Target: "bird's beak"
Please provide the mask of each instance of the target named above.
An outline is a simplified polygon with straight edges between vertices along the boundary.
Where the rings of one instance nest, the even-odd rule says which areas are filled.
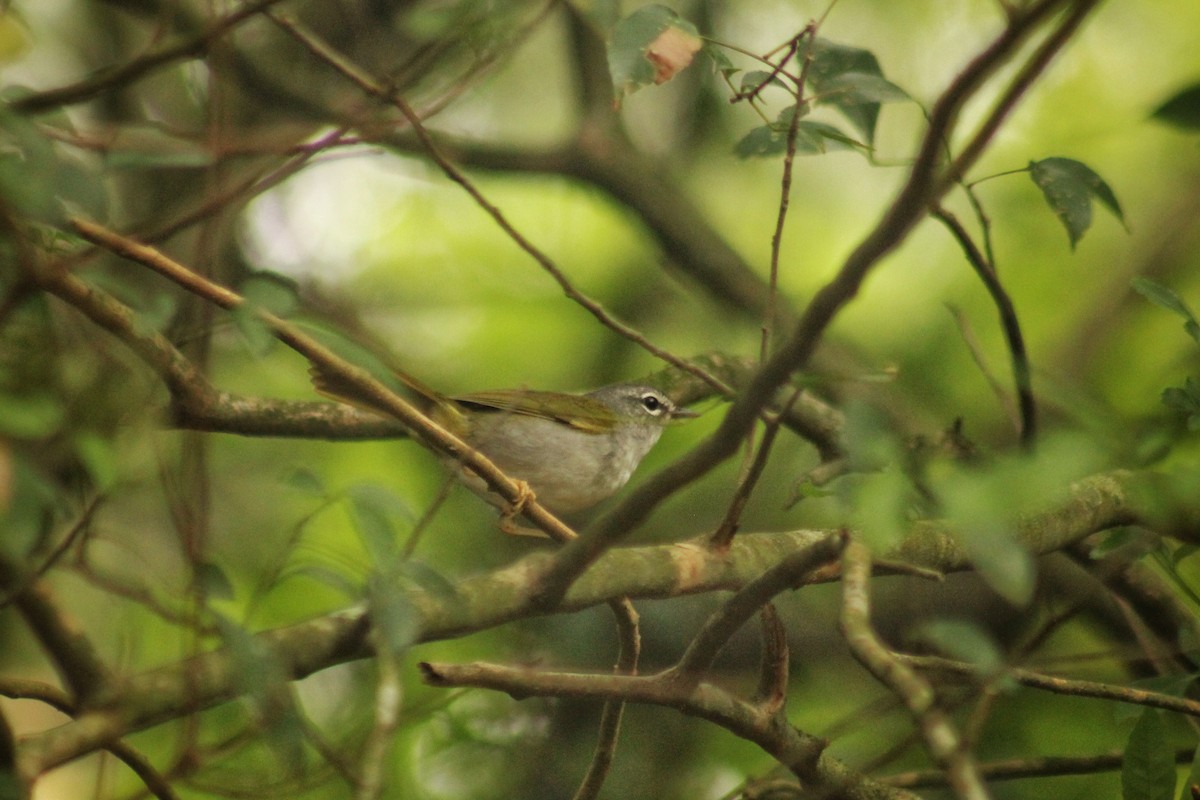
[[[690,419],[696,418],[700,416],[700,413],[684,408],[675,408],[671,414],[671,421]]]

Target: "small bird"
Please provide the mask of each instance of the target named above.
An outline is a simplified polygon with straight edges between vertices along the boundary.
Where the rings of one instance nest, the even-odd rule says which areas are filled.
[[[614,384],[583,394],[519,389],[484,391],[449,398],[399,371],[395,376],[418,395],[431,418],[487,457],[509,476],[526,484],[538,502],[557,514],[583,510],[612,495],[627,482],[639,464],[671,422],[699,416],[694,412],[676,406],[668,396],[653,387],[634,384]],[[337,379],[314,369],[312,382],[322,394],[361,406],[352,393],[339,389]],[[487,490],[486,482],[467,469],[457,469],[458,477],[485,500],[503,509],[506,502]]]

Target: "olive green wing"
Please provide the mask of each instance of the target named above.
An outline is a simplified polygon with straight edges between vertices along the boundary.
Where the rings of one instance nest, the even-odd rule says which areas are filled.
[[[530,390],[496,390],[471,393],[451,398],[454,402],[477,411],[492,411],[552,419],[581,431],[598,434],[610,431],[616,422],[615,414],[601,402],[585,395],[566,395],[562,393]]]

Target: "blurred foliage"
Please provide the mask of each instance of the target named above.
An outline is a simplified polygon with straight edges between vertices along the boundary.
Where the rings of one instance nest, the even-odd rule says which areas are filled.
[[[268,439],[174,430],[160,382],[134,354],[65,304],[32,289],[24,270],[56,260],[133,308],[140,331],[164,333],[222,390],[250,398],[314,399],[304,364],[248,313],[218,313],[136,266],[84,247],[65,224],[79,213],[132,233],[280,315],[340,333],[449,394],[499,386],[578,390],[649,374],[662,364],[588,315],[412,143],[396,110],[374,104],[263,15],[210,39],[211,25],[242,3],[0,2],[0,552],[44,574],[106,661],[126,675],[224,644],[243,678],[245,699],[128,738],[187,797],[345,798],[373,724],[380,665],[355,661],[291,684],[249,634],[363,602],[377,615],[376,643],[400,660],[401,721],[389,745],[385,798],[569,797],[592,755],[597,705],[434,689],[420,682],[417,660],[477,660],[601,672],[615,659],[611,619],[599,610],[529,620],[410,651],[419,624],[404,587],[450,596],[461,577],[504,565],[546,544],[496,534],[494,512],[458,486],[427,521],[445,480],[439,460],[411,442]],[[783,435],[740,524],[744,531],[855,526],[882,551],[918,518],[956,521],[978,572],[935,585],[906,576],[878,581],[875,621],[888,640],[972,662],[984,684],[1002,661],[1125,684],[1151,672],[1128,630],[1077,569],[1060,585],[1012,537],[1018,519],[1059,499],[1071,481],[1101,470],[1154,466],[1167,474],[1172,502],[1195,491],[1200,402],[1200,152],[1197,148],[1200,4],[1109,2],[1011,115],[948,208],[978,229],[980,205],[1000,278],[1021,316],[1045,433],[1034,452],[1020,450],[1012,421],[1009,354],[992,302],[946,230],[926,222],[883,263],[836,322],[803,382],[845,414],[843,442],[851,473],[821,488],[804,482],[819,461],[810,444]],[[936,95],[1003,24],[1002,3],[838,3],[788,62],[814,99],[801,107],[751,53],[771,52],[825,13],[825,4],[698,0],[644,8],[637,30],[616,36],[621,114],[612,118],[613,85],[588,48],[643,3],[392,0],[322,3],[285,0],[277,5],[418,107],[481,192],[586,294],[672,353],[758,356],[762,319],[699,284],[631,201],[581,179],[560,156],[580,126],[613,125],[675,188],[655,204],[691,204],[765,283],[789,128],[800,133],[777,283],[784,318],[805,305],[890,204]],[[996,796],[1162,797],[1174,750],[1196,744],[1177,716],[1149,709],[1123,719],[1110,704],[990,683],[999,700],[973,718],[974,683],[939,686],[984,759],[1129,751],[1125,769],[996,785]],[[904,708],[851,660],[836,630],[837,589],[813,586],[778,599],[794,655],[790,708],[796,726],[830,738],[834,755],[879,774],[928,767]],[[666,708],[631,708],[605,797],[721,798],[773,773],[774,761],[752,745]],[[640,542],[674,541],[712,531],[744,466],[734,458],[666,502],[637,535]],[[721,596],[641,603],[646,671],[671,664]],[[143,784],[107,757],[87,759],[42,779],[37,796],[141,797]],[[1197,559],[1113,537],[1112,551],[1131,549],[1191,613],[1199,613]],[[0,618],[0,674],[55,682],[53,670],[10,606]],[[704,52],[663,86],[637,55],[667,27],[705,36]],[[713,403],[698,422],[669,429],[633,481],[671,462],[714,430],[723,411]],[[744,631],[717,660],[717,682],[753,691],[758,644]],[[37,702],[2,699],[0,707],[20,735],[59,724]],[[105,85],[127,65],[190,41],[198,46],[132,79]],[[1191,665],[1187,642],[1165,641],[1176,671]],[[959,430],[979,459],[947,445]],[[988,97],[965,112],[972,124],[985,115]],[[345,126],[337,147],[310,146]],[[1083,610],[1059,625],[1045,622],[1069,607]],[[1094,200],[1116,214],[1092,221]],[[762,103],[728,101],[754,91]]]

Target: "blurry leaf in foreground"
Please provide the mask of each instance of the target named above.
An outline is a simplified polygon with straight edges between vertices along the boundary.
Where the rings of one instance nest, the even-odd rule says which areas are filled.
[[[1092,199],[1098,199],[1124,224],[1124,216],[1116,196],[1106,182],[1088,166],[1076,160],[1058,157],[1030,162],[1029,168],[1032,179],[1041,190],[1047,202],[1066,228],[1073,249],[1092,223]]]
[[[274,652],[259,639],[238,624],[219,614],[215,614],[218,629],[228,650],[239,690],[250,700],[261,719],[266,740],[286,770],[293,774],[304,768],[305,738],[302,723],[294,703],[288,675]]]
[[[1122,794],[1124,800],[1173,800],[1176,777],[1173,750],[1168,743],[1164,724],[1158,711],[1152,708],[1145,708],[1130,734],[1126,746],[1121,776]]]
[[[914,634],[915,640],[931,645],[943,655],[972,665],[979,677],[986,679],[998,676],[1005,668],[1005,663],[1000,649],[990,635],[976,624],[964,620],[938,619],[921,624]]]
[[[1157,305],[1182,317],[1185,321],[1185,329],[1192,338],[1200,344],[1200,323],[1190,308],[1174,290],[1158,282],[1143,276],[1133,278],[1132,284],[1133,288],[1149,300]]]
[[[1152,118],[1181,128],[1193,130],[1200,130],[1200,82],[1185,88],[1164,102],[1152,112]]]

